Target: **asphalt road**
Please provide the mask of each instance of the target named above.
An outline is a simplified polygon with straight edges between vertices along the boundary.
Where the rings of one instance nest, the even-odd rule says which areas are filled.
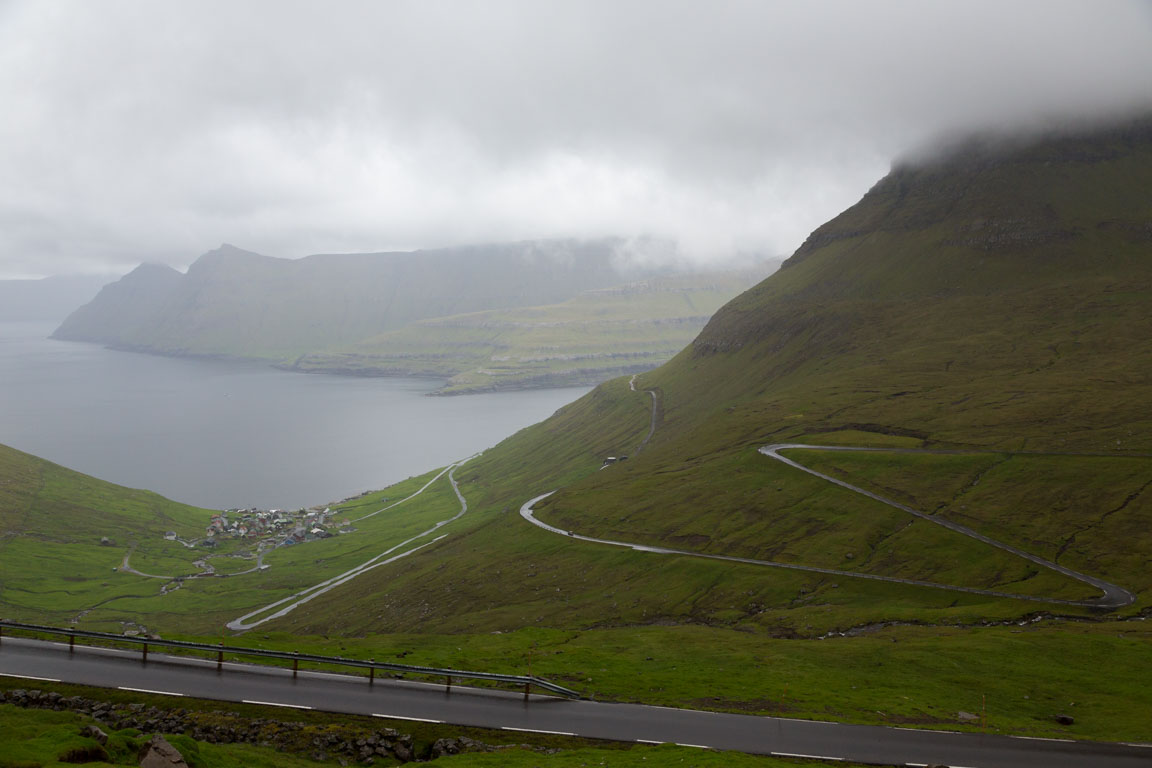
[[[872,452],[951,455],[982,453],[975,451],[949,451],[925,449],[871,448],[844,446],[821,446],[792,443],[765,445],[758,450],[761,454],[831,483],[905,512],[911,515],[998,548],[1101,590],[1102,596],[1086,600],[1064,600],[988,591],[982,593],[1032,600],[1106,609],[1113,609],[1129,605],[1135,601],[1135,595],[1127,589],[1097,577],[1081,573],[979,533],[969,528],[935,515],[928,514],[815,470],[780,454],[780,450],[797,449],[837,452]],[[1044,455],[1032,452],[1028,455]]]
[[[229,663],[218,673],[214,661],[185,659],[154,653],[143,663],[138,652],[78,647],[70,654],[65,644],[6,637],[0,643],[0,675],[27,679],[27,688],[36,688],[39,679],[175,695],[404,719],[427,720],[479,727],[558,733],[592,738],[642,742],[673,742],[688,746],[755,753],[840,759],[886,765],[940,764],[978,768],[1147,768],[1152,765],[1152,746],[1063,741],[853,725],[728,714],[638,705],[576,701],[533,694],[527,702],[521,693],[490,691],[454,686],[448,693],[443,686],[385,679],[369,686],[367,678],[303,671],[295,681],[290,670]]]
[[[389,564],[408,556],[425,547],[442,539],[444,534],[396,554],[392,553],[438,531],[442,527],[458,519],[468,512],[468,503],[460,491],[454,476],[455,470],[461,465],[475,457],[473,456],[448,466],[417,491],[409,496],[382,509],[358,518],[354,522],[368,518],[406,502],[420,495],[446,473],[452,488],[460,504],[460,511],[452,517],[435,523],[432,527],[396,545],[343,573],[306,588],[290,596],[261,607],[227,623],[227,627],[235,631],[247,631],[271,620],[282,617],[298,607],[348,582],[372,569]],[[273,609],[278,609],[273,613],[269,613]]]

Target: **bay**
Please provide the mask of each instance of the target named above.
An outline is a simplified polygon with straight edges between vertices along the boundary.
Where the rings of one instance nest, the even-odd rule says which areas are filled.
[[[106,349],[98,345],[50,340],[51,325],[3,322],[0,326],[0,442],[87,474],[125,486],[150,489],[176,500],[205,507],[297,508],[334,501],[417,475],[488,448],[587,392],[588,388],[536,390],[451,397],[427,397],[442,382],[424,379],[360,378],[292,373],[245,362],[161,357]]]

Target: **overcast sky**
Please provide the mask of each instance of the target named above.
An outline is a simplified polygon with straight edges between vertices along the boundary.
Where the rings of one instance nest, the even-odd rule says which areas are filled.
[[[182,266],[223,241],[271,255],[293,257],[319,252],[385,250],[562,236],[647,235],[676,238],[688,255],[705,261],[743,250],[788,255],[810,230],[857,200],[898,156],[946,133],[1152,107],[1152,1],[1118,0],[783,2],[652,1],[244,2],[0,2],[0,277],[129,269],[142,260]]]

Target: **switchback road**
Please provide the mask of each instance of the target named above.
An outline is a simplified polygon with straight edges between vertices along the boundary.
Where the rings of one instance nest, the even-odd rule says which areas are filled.
[[[1038,602],[1113,610],[1133,603],[1137,597],[1129,590],[1100,578],[1081,573],[989,537],[959,524],[912,508],[808,467],[793,459],[781,455],[780,451],[792,449],[839,452],[879,452],[934,455],[952,455],[990,453],[1003,454],[1012,452],[999,452],[812,445],[796,443],[781,443],[762,446],[758,451],[767,457],[846,489],[1009,553],[1099,589],[1102,596],[1084,600],[1073,600],[961,586],[775,561],[701,553],[638,543],[595,538],[549,525],[534,517],[533,505],[555,492],[538,495],[523,504],[519,512],[525,520],[545,530],[580,541],[629,548],[639,552],[683,556],[817,573],[836,576],[889,582],[973,594]],[[658,399],[654,390],[645,390],[653,397],[651,427],[641,446],[647,445],[655,430]],[[635,375],[629,381],[630,390],[637,391]],[[1031,452],[1027,455],[1045,455]]]

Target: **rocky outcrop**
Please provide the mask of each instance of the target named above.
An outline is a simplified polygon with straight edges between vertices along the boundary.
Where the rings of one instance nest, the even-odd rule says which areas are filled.
[[[137,758],[140,768],[188,768],[188,764],[180,752],[160,735],[154,735],[140,747]]]

